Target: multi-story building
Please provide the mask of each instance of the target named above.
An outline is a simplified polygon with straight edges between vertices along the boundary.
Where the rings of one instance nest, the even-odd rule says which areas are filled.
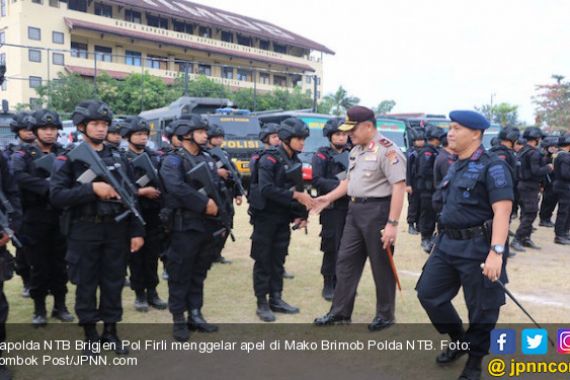
[[[5,60],[7,67],[7,79],[0,92],[0,98],[8,100],[12,106],[19,104],[38,104],[35,88],[57,77],[58,73],[65,71],[93,78],[104,71],[116,79],[121,79],[133,72],[147,72],[170,83],[187,69],[191,76],[204,75],[233,89],[254,88],[260,92],[281,88],[291,89],[297,86],[313,97],[316,82],[317,99],[322,96],[323,54],[334,54],[332,49],[267,22],[183,0],[0,0],[0,60]]]

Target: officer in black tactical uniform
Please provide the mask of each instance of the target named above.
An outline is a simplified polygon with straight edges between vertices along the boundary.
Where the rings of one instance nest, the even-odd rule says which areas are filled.
[[[18,112],[10,123],[10,131],[16,135],[17,142],[8,144],[2,154],[11,171],[12,171],[10,162],[12,154],[20,150],[22,145],[34,143],[35,137],[31,129],[31,124],[33,118],[30,112]],[[18,248],[17,246],[16,251],[15,269],[17,274],[21,276],[23,282],[22,297],[26,298],[30,298],[30,267],[24,247]]]
[[[157,273],[159,256],[161,252],[162,223],[159,217],[159,213],[161,209],[161,199],[160,184],[151,181],[147,183],[140,183],[144,178],[148,178],[148,174],[142,169],[133,167],[138,191],[139,201],[145,223],[145,244],[139,251],[129,255],[130,285],[135,293],[135,310],[142,312],[148,311],[149,306],[162,310],[167,309],[167,303],[160,298],[156,289],[159,282]],[[121,136],[129,143],[125,154],[130,163],[141,155],[146,154],[150,160],[154,170],[157,170],[162,155],[147,147],[150,131],[150,127],[147,121],[140,117],[136,116],[126,121],[121,130]]]
[[[425,146],[425,132],[423,128],[412,128],[408,135],[413,144],[406,152],[407,157],[406,166],[407,164],[406,177],[406,191],[408,194],[408,214],[407,212],[408,234],[415,235],[419,234],[417,225],[419,220],[420,210],[420,193],[417,187],[416,161],[420,150]]]
[[[554,224],[551,219],[558,202],[558,197],[553,188],[553,183],[555,180],[555,173],[553,172],[546,175],[543,180],[543,188],[542,199],[539,214],[539,226],[553,228]],[[543,159],[542,164],[553,164],[554,159],[558,151],[558,146],[559,138],[556,136],[549,136],[542,139],[541,146],[543,153]]]
[[[233,178],[230,170],[224,166],[222,162],[213,156],[217,166],[217,172],[229,193],[227,198],[231,198],[231,201],[226,204],[227,209],[231,216],[232,226],[235,213],[235,211],[232,203],[234,199],[237,206],[241,206],[244,194],[241,191],[237,181]],[[229,155],[222,147],[225,137],[225,131],[219,125],[213,124],[209,126],[208,133],[208,150],[214,148],[221,148],[227,160],[233,167],[233,172],[239,174]],[[224,239],[220,239],[219,245],[217,249],[215,262],[222,264],[231,264],[231,260],[228,260],[221,254],[227,240],[228,236],[227,234]],[[238,178],[241,184],[241,177]]]
[[[182,147],[167,155],[161,164],[159,172],[166,192],[173,202],[173,222],[170,247],[166,255],[166,265],[168,273],[169,298],[168,305],[173,317],[173,338],[178,341],[187,341],[189,337],[189,329],[205,332],[214,332],[218,330],[218,326],[207,323],[202,314],[204,281],[215,258],[215,248],[218,243],[229,231],[227,224],[222,222],[223,211],[213,198],[220,197],[224,190],[223,184],[219,181],[214,161],[206,151],[208,124],[196,114],[189,118],[177,120],[171,123],[172,131],[182,143]],[[187,175],[191,170],[195,171],[202,168],[204,176],[201,180]],[[201,190],[206,186],[206,181],[214,193],[204,194]],[[188,320],[185,319],[185,312],[188,312]]]
[[[17,231],[21,223],[22,211],[17,185],[12,174],[10,172],[7,161],[2,154],[0,157],[0,190],[6,201],[0,202],[0,209],[8,218],[9,226],[13,231]],[[0,235],[0,343],[4,343],[6,339],[6,324],[9,308],[8,302],[4,290],[4,282],[9,280],[13,277],[13,273],[11,263],[13,259],[6,247],[10,240],[10,236],[3,230]],[[5,365],[0,365],[0,380],[8,380],[12,379],[10,371]],[[0,358],[2,354],[2,350],[0,350]]]
[[[447,138],[447,134],[443,134],[441,141],[441,148],[437,157],[434,164],[434,187],[437,188],[440,184],[445,176],[446,176],[450,166],[456,161],[457,157],[453,150],[449,147]]]
[[[257,314],[262,321],[270,322],[275,320],[274,312],[293,314],[298,313],[299,309],[288,304],[282,298],[284,264],[290,241],[290,223],[294,223],[294,230],[306,227],[308,213],[305,207],[309,208],[314,204],[310,195],[304,192],[302,181],[301,163],[296,155],[303,150],[305,140],[309,135],[309,129],[305,123],[296,118],[288,118],[281,123],[278,133],[281,143],[280,147],[267,149],[262,153],[257,166],[257,179],[252,179],[252,183],[257,183],[257,191],[253,187],[250,192],[251,205],[254,216],[253,220],[254,226],[252,237],[251,256],[254,260],[253,277],[254,292],[257,299]],[[270,298],[268,304],[267,294]]]
[[[554,243],[564,245],[570,245],[570,133],[560,137],[559,142],[560,151],[554,161],[554,169],[555,179],[553,187],[559,200],[558,205],[558,210],[555,227],[555,236]]]
[[[84,351],[84,355],[97,355],[92,343],[101,341],[110,345],[117,354],[128,354],[128,350],[118,337],[116,324],[121,320],[123,311],[121,297],[129,253],[134,254],[144,245],[144,226],[132,213],[126,214],[133,207],[136,211],[136,204],[125,207],[125,197],[118,201],[119,193],[127,194],[136,201],[136,196],[133,182],[134,177],[127,160],[116,151],[103,144],[108,128],[112,121],[112,112],[106,104],[96,99],[80,102],[72,114],[73,123],[84,136],[84,141],[76,149],[84,148],[89,152],[93,150],[106,167],[112,167],[111,176],[118,182],[122,189],[116,189],[97,175],[91,182],[86,175],[91,173],[88,165],[77,159],[71,159],[73,151],[57,158],[50,185],[50,199],[53,205],[65,210],[64,222],[67,238],[67,252],[68,272],[70,281],[77,285],[75,309],[80,324],[84,329],[86,342],[90,343]],[[104,323],[104,330],[100,338],[95,325],[101,319]],[[99,287],[99,304],[97,304],[97,291]]]
[[[104,144],[112,148],[116,149],[120,149],[122,140],[121,130],[125,128],[125,121],[121,120],[113,120],[109,127],[107,135],[105,139]]]
[[[32,323],[35,327],[47,325],[46,298],[48,294],[54,295],[54,306],[51,316],[65,322],[69,322],[74,319],[66,307],[65,301],[67,279],[65,258],[66,248],[66,241],[60,230],[60,211],[53,207],[49,199],[49,179],[55,156],[63,153],[64,149],[57,143],[58,131],[63,128],[58,114],[52,111],[44,109],[37,111],[33,114],[32,130],[37,140],[31,144],[24,144],[21,149],[12,155],[12,166],[15,179],[21,192],[21,199],[24,212],[23,222],[20,234],[23,241],[26,246],[26,255],[31,266],[30,293],[34,303],[34,312]],[[49,155],[53,160],[42,166],[40,159],[47,160]]]
[[[520,163],[518,177],[518,183],[517,188],[519,193],[521,214],[520,220],[520,224],[511,243],[511,247],[515,250],[520,251],[527,247],[535,249],[541,249],[531,239],[532,225],[537,216],[539,197],[541,182],[545,176],[553,171],[553,164],[542,165],[542,157],[538,149],[539,144],[543,135],[541,130],[536,127],[531,127],[524,130],[523,136],[527,141],[527,143],[517,156]]]
[[[419,224],[421,236],[421,247],[427,254],[431,251],[433,244],[433,234],[435,230],[436,216],[432,204],[432,198],[435,191],[434,180],[433,176],[434,172],[434,165],[436,158],[439,153],[439,147],[445,132],[442,128],[427,124],[426,127],[426,134],[427,142],[426,146],[419,150],[416,162],[417,188],[420,194],[420,217]]]
[[[312,163],[312,184],[319,196],[328,193],[337,187],[345,176],[348,166],[349,149],[347,147],[348,135],[337,128],[344,123],[344,118],[335,118],[327,121],[323,129],[323,134],[330,142],[329,146],[320,147],[313,156]],[[332,301],[336,279],[336,264],[338,252],[348,210],[348,197],[345,196],[335,202],[320,214],[321,234],[321,249],[323,256],[321,271],[324,281],[322,295],[325,300]],[[343,163],[340,159],[342,154],[346,157]]]
[[[481,115],[472,111],[452,111],[449,116],[451,120],[448,136],[449,146],[458,154],[458,158],[439,187],[443,192],[443,208],[439,220],[439,232],[434,249],[425,266],[416,287],[418,298],[438,332],[449,335],[454,342],[466,342],[470,348],[465,351],[457,347],[447,349],[438,355],[436,362],[440,365],[449,364],[468,352],[469,358],[458,380],[477,380],[481,378],[481,365],[483,357],[489,353],[490,333],[498,320],[500,307],[505,303],[505,293],[495,281],[500,278],[504,284],[507,280],[506,265],[508,230],[513,194],[511,174],[508,165],[494,155],[487,153],[481,144],[482,134],[491,124]],[[460,318],[451,302],[462,286],[469,314],[469,329],[465,332]],[[480,266],[483,262],[485,267],[482,275]]]

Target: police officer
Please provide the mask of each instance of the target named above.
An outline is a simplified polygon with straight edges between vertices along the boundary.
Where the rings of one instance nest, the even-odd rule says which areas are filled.
[[[519,193],[521,213],[520,224],[511,245],[514,250],[520,251],[527,247],[535,249],[541,249],[531,239],[532,225],[537,216],[539,197],[541,182],[545,176],[553,171],[553,164],[542,164],[542,158],[538,148],[541,139],[543,135],[541,130],[536,127],[530,127],[524,130],[523,135],[527,142],[523,149],[519,152],[518,157],[520,164],[519,168],[517,189]]]
[[[207,323],[202,314],[204,281],[215,258],[215,248],[218,243],[228,232],[216,217],[220,212],[220,206],[210,197],[200,192],[202,185],[196,180],[187,178],[187,172],[201,164],[205,164],[215,187],[219,194],[224,190],[218,178],[214,161],[206,151],[208,124],[197,115],[191,117],[174,121],[171,125],[173,132],[182,143],[182,147],[170,153],[164,158],[159,171],[166,192],[173,202],[174,218],[170,246],[166,256],[166,264],[168,275],[169,296],[168,305],[173,318],[173,338],[178,341],[187,341],[189,337],[189,329],[205,332],[214,332],[218,330],[218,326]],[[189,319],[184,318],[187,311]]]
[[[104,142],[105,144],[114,149],[120,149],[122,140],[121,130],[125,128],[125,122],[122,120],[113,120],[109,127],[107,135]]]
[[[426,124],[426,132],[427,144],[418,153],[418,157],[416,161],[417,186],[420,198],[420,217],[419,224],[421,236],[421,247],[427,254],[431,251],[433,244],[433,234],[435,230],[436,216],[432,203],[432,198],[435,191],[434,180],[433,176],[435,160],[439,152],[442,137],[444,136],[445,132],[442,128]]]
[[[559,142],[560,151],[554,161],[554,169],[555,179],[553,187],[559,199],[558,206],[558,210],[555,227],[555,244],[570,245],[570,158],[570,133],[564,136],[560,137]]]
[[[126,209],[122,204],[116,201],[118,197],[117,191],[110,185],[98,178],[88,183],[82,183],[77,180],[88,170],[88,166],[78,160],[72,161],[65,155],[57,157],[50,185],[50,198],[53,205],[66,210],[67,228],[67,256],[69,280],[76,285],[75,311],[84,330],[86,342],[90,343],[84,351],[85,355],[96,355],[92,343],[101,341],[109,344],[117,354],[128,354],[128,350],[117,336],[117,323],[122,319],[122,307],[121,296],[126,270],[129,252],[138,252],[144,243],[144,227],[132,214],[116,222],[116,217],[125,213]],[[119,171],[124,170],[129,174],[129,180],[133,178],[128,161],[117,152],[103,144],[108,128],[112,121],[112,112],[106,104],[96,99],[80,102],[72,114],[73,123],[85,138],[81,144],[88,144],[107,166],[118,167],[113,173],[126,188],[130,188]],[[104,330],[100,338],[95,325],[101,319],[104,323]],[[99,287],[99,304],[97,304],[97,291]]]
[[[554,224],[551,219],[558,202],[558,197],[553,188],[553,183],[555,180],[555,173],[553,172],[544,176],[542,199],[539,214],[539,226],[553,228]],[[542,164],[553,164],[554,159],[557,155],[559,138],[556,136],[548,136],[542,140],[541,145],[543,152],[543,159]]]
[[[150,306],[160,310],[166,309],[167,303],[160,298],[156,289],[159,283],[157,271],[158,267],[158,259],[161,252],[161,238],[163,233],[159,216],[161,208],[161,195],[159,183],[137,184],[139,199],[143,217],[146,223],[145,228],[145,244],[139,251],[129,255],[130,285],[136,295],[134,305],[136,310],[140,312],[146,312]],[[129,162],[144,154],[148,155],[153,166],[157,171],[160,160],[160,154],[147,147],[150,131],[150,127],[147,121],[140,117],[136,116],[129,119],[122,127],[120,136],[128,142],[128,147],[125,154]],[[147,175],[143,170],[132,168],[137,180]]]
[[[407,222],[409,226],[408,233],[412,235],[416,235],[419,234],[417,224],[419,220],[420,208],[420,193],[417,187],[416,161],[420,150],[425,146],[425,132],[423,128],[412,128],[408,135],[413,145],[406,152],[407,157],[406,184],[406,191],[408,195],[408,207]]]
[[[335,190],[317,199],[318,205],[315,212],[346,195],[350,197],[348,213],[337,260],[337,280],[330,312],[314,321],[315,325],[320,326],[350,322],[353,310],[357,287],[367,258],[369,258],[376,289],[376,314],[372,322],[367,328],[371,331],[378,331],[389,327],[395,323],[395,277],[392,271],[387,251],[391,247],[392,253],[397,233],[397,227],[404,201],[406,170],[405,156],[393,142],[383,137],[376,129],[376,122],[374,112],[366,107],[356,106],[348,110],[346,120],[339,130],[348,132],[352,141],[355,145],[351,152],[347,179],[342,181]]]
[[[448,136],[449,146],[458,154],[458,159],[450,169],[442,184],[444,204],[439,220],[439,232],[435,247],[426,264],[416,287],[418,298],[438,332],[449,335],[453,341],[465,342],[470,346],[467,351],[450,347],[438,355],[436,362],[441,365],[448,364],[456,360],[465,353],[469,352],[469,358],[459,380],[480,380],[482,358],[487,355],[490,343],[490,333],[498,320],[500,307],[505,303],[505,295],[501,287],[493,281],[500,279],[506,283],[506,263],[508,230],[513,194],[512,178],[508,165],[494,155],[487,153],[481,143],[483,131],[491,125],[482,115],[473,111],[452,111],[449,116],[451,120]],[[469,329],[464,333],[462,321],[451,302],[463,286],[469,318]],[[480,267],[482,262],[485,266],[482,275]]]
[[[62,126],[59,115],[51,110],[44,109],[37,111],[33,114],[32,130],[37,139],[31,144],[25,144],[16,152],[12,156],[12,166],[15,179],[21,192],[21,198],[24,211],[23,223],[20,233],[26,247],[25,251],[31,267],[30,293],[34,303],[34,314],[32,320],[34,326],[45,326],[47,322],[46,299],[48,294],[54,295],[54,307],[51,316],[65,322],[73,321],[73,316],[69,313],[65,303],[67,277],[65,257],[66,245],[65,237],[61,234],[59,221],[60,211],[53,207],[49,199],[49,179],[52,165],[41,167],[37,163],[46,155],[59,155],[65,151],[57,142],[58,133]]]
[[[31,129],[31,123],[33,120],[32,113],[23,111],[14,115],[13,119],[10,123],[10,129],[12,133],[14,133],[17,140],[15,143],[9,143],[6,147],[2,154],[9,167],[11,167],[11,156],[24,145],[33,143],[35,139],[35,136]],[[17,274],[21,276],[23,283],[23,287],[21,295],[25,298],[30,298],[30,265],[26,253],[26,247],[16,248],[15,270]]]
[[[259,159],[257,170],[257,179],[251,179],[257,183],[259,191],[251,193],[254,198],[252,202],[254,227],[252,237],[251,256],[254,261],[253,276],[254,293],[257,298],[257,314],[262,321],[270,322],[275,320],[274,312],[290,314],[298,313],[299,309],[286,303],[282,298],[284,264],[290,241],[290,223],[294,224],[294,230],[306,227],[308,214],[305,208],[313,207],[313,200],[302,188],[303,184],[295,182],[294,173],[300,174],[301,164],[297,156],[304,149],[304,141],[309,135],[309,129],[304,122],[296,118],[288,118],[281,123],[278,133],[281,143],[278,147],[265,150]]]
[[[235,213],[232,203],[234,199],[237,206],[241,206],[244,195],[237,184],[237,182],[232,178],[231,173],[228,168],[223,167],[223,164],[214,157],[217,167],[217,172],[221,180],[223,181],[228,192],[228,198],[226,206],[231,216],[232,224]],[[228,162],[233,165],[229,155],[222,147],[225,139],[225,131],[218,124],[213,124],[209,126],[208,133],[208,149],[215,148],[221,148]],[[215,262],[222,264],[231,264],[231,261],[222,256],[222,251],[228,238],[227,234],[224,239],[220,239],[219,246],[216,248],[217,250]],[[237,169],[234,164],[233,168],[235,173],[238,173]]]
[[[329,146],[320,147],[313,156],[312,163],[312,185],[317,191],[318,195],[325,195],[336,188],[345,174],[347,169],[335,158],[344,153],[348,159],[348,150],[347,146],[348,136],[345,132],[338,129],[345,120],[341,118],[335,118],[327,121],[323,129],[323,134],[330,142]],[[336,279],[336,265],[337,257],[348,208],[348,197],[345,196],[335,202],[320,214],[321,234],[321,249],[323,256],[321,271],[324,281],[322,295],[325,300],[332,301]]]
[[[457,156],[453,150],[449,146],[447,138],[447,134],[443,134],[441,141],[441,148],[437,157],[434,164],[434,187],[437,189],[440,184],[445,176],[446,176],[450,166],[457,160]]]

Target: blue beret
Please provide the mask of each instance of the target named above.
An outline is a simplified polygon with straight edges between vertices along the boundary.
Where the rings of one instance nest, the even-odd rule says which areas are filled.
[[[468,110],[456,110],[449,113],[450,120],[470,129],[480,130],[484,130],[490,127],[490,123],[484,116],[477,112]]]

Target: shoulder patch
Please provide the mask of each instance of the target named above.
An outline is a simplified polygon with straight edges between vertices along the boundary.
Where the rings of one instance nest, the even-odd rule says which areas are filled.
[[[326,156],[323,153],[319,152],[317,153],[317,157],[321,159],[322,160],[326,160]]]
[[[274,164],[278,163],[277,162],[277,159],[274,157],[270,155],[268,155],[266,156],[268,160],[272,162]]]
[[[64,155],[59,155],[61,156],[57,156],[56,159],[56,160],[63,161],[67,161],[68,159],[68,157]]]
[[[434,154],[430,151],[425,151],[424,154],[424,156],[429,157],[430,157]]]
[[[506,172],[504,167],[501,165],[495,165],[489,168],[489,174],[493,180],[494,182],[495,187],[499,188],[503,188],[507,186]]]
[[[378,141],[380,145],[387,148],[392,146],[393,144],[390,140],[383,138],[382,138]]]
[[[393,150],[389,150],[385,155],[385,157],[389,160],[392,165],[397,165],[395,164],[399,163],[399,159],[397,154],[395,150],[391,149]]]

